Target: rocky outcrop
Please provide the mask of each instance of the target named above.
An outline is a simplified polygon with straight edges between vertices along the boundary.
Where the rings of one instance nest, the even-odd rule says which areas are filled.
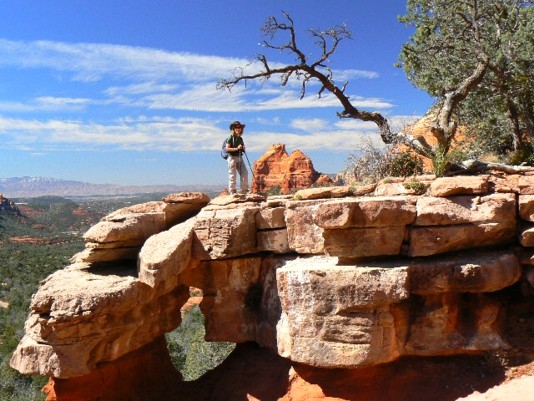
[[[19,209],[12,200],[5,198],[1,192],[0,195],[0,212],[5,212],[12,215],[20,216],[21,214],[20,210]]]
[[[313,185],[331,185],[332,182],[328,176],[321,174],[314,169],[312,161],[299,150],[293,151],[289,156],[283,144],[273,144],[254,164],[254,176],[252,184],[252,190],[256,193],[264,193],[270,190],[278,189],[279,193],[286,194],[299,189],[307,188]]]
[[[47,277],[33,298],[23,338],[11,360],[11,366],[23,373],[50,376],[49,394],[73,391],[74,383],[93,383],[102,371],[114,372],[125,361],[140,360],[149,367],[155,363],[144,350],[157,347],[154,357],[161,359],[161,336],[181,324],[181,307],[187,302],[190,287],[202,289],[203,297],[200,307],[204,315],[207,340],[257,344],[291,364],[308,369],[340,368],[362,372],[407,358],[477,354],[510,350],[521,352],[534,319],[526,314],[518,327],[512,311],[533,308],[532,290],[534,257],[532,233],[534,225],[534,176],[488,176],[430,179],[425,193],[417,196],[409,182],[383,183],[376,186],[316,188],[300,191],[293,196],[264,197],[257,195],[219,196],[204,207],[201,200],[192,212],[190,201],[173,204],[169,200],[183,197],[171,195],[162,203],[151,203],[112,213],[85,234],[87,244],[117,244],[119,248],[137,247],[138,253],[95,260],[77,256],[72,265]],[[100,382],[102,388],[84,400],[113,399],[109,394],[118,394],[126,382],[112,379]],[[161,383],[171,394],[180,394],[182,384],[169,385],[169,375],[162,375]],[[139,380],[134,371],[126,380]],[[200,193],[185,198],[205,199]],[[173,208],[187,207],[184,215]]]

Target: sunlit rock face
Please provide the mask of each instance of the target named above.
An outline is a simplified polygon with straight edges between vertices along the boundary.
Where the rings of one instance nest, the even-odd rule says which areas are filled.
[[[510,305],[496,295],[532,286],[534,180],[509,176],[476,176],[429,180],[427,191],[422,195],[401,191],[384,196],[384,184],[355,190],[339,187],[298,191],[295,196],[223,195],[207,203],[203,194],[170,195],[160,203],[151,203],[112,213],[85,234],[87,244],[137,248],[127,259],[120,254],[101,259],[78,255],[69,266],[44,280],[32,300],[24,336],[11,359],[11,366],[23,373],[50,376],[49,395],[73,390],[72,383],[92,383],[99,371],[116,372],[119,366],[154,366],[162,357],[161,337],[181,324],[181,308],[188,301],[190,287],[202,289],[203,297],[200,307],[204,315],[207,340],[257,344],[283,360],[313,368],[371,369],[407,356],[446,356],[504,350],[511,347],[506,335],[509,322],[504,318]],[[113,394],[141,377],[132,371],[126,378],[111,372],[104,391]],[[173,372],[161,376],[161,385],[179,394],[181,386],[168,384]],[[106,394],[96,393],[85,400],[110,399]]]
[[[305,155],[298,149],[288,155],[284,144],[273,144],[258,160],[254,162],[252,188],[254,193],[263,193],[278,188],[281,193],[285,194],[297,190],[307,188],[313,185],[329,185],[333,183],[327,175],[323,175],[316,171],[310,158]]]

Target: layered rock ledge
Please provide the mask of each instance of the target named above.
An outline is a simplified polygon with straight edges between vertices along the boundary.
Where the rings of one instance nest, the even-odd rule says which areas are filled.
[[[399,182],[357,188],[331,187],[300,191],[296,195],[266,198],[258,195],[221,196],[210,201],[201,193],[171,194],[161,202],[133,206],[110,214],[86,233],[87,249],[74,257],[70,266],[47,277],[32,300],[24,336],[11,360],[11,366],[25,374],[45,375],[65,387],[104,369],[112,369],[141,352],[143,365],[152,357],[168,361],[162,337],[181,323],[180,308],[187,302],[190,286],[202,289],[203,299],[200,306],[206,320],[206,338],[211,341],[254,342],[289,361],[313,367],[355,369],[378,366],[405,357],[460,355],[520,348],[512,336],[507,314],[515,305],[506,294],[513,291],[515,302],[531,306],[534,281],[534,176],[486,176],[427,179],[428,191],[417,196],[412,186]],[[119,378],[103,382],[87,399],[105,399],[121,383]],[[159,378],[166,389],[179,374],[172,372]],[[524,322],[527,334],[531,317]]]

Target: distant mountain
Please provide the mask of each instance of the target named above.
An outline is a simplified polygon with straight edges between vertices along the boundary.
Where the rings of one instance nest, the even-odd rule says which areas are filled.
[[[30,197],[34,197],[48,195],[54,195],[68,197],[93,196],[111,196],[133,194],[163,192],[169,193],[194,191],[205,192],[220,192],[224,186],[202,185],[128,185],[102,184],[95,184],[84,182],[43,177],[14,177],[10,178],[0,178],[0,193],[9,198]]]

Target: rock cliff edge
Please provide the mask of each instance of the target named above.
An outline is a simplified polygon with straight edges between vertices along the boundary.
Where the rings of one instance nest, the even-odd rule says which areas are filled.
[[[424,400],[432,390],[432,399],[445,401],[467,396],[475,390],[483,391],[504,380],[504,371],[452,369],[451,360],[465,362],[465,367],[479,362],[489,354],[505,353],[530,362],[534,355],[534,294],[534,176],[487,176],[423,179],[415,191],[413,182],[391,182],[365,187],[331,187],[302,190],[291,196],[265,197],[256,194],[220,196],[212,200],[202,193],[171,194],[160,201],[124,208],[107,216],[85,234],[86,249],[72,258],[72,264],[46,278],[33,298],[24,334],[10,365],[22,373],[49,376],[48,400],[202,400],[235,399],[235,390],[248,400]],[[206,319],[206,338],[211,341],[228,341],[240,344],[228,360],[195,383],[184,383],[170,361],[163,335],[181,324],[180,308],[188,301],[190,287],[202,289],[203,297],[200,307]],[[241,380],[245,387],[221,387],[224,380]],[[459,386],[445,394],[444,375]],[[413,384],[416,374],[422,382]]]

